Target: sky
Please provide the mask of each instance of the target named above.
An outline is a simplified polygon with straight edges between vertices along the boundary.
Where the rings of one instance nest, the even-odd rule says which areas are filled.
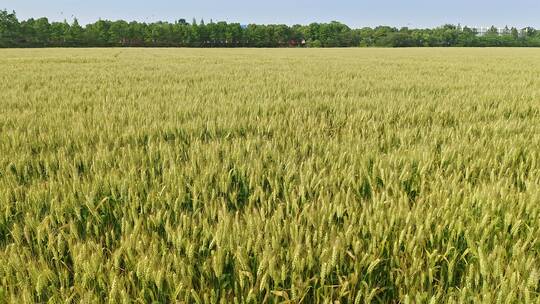
[[[273,0],[269,1],[239,0],[220,1],[214,0],[155,0],[149,1],[133,0],[0,0],[0,9],[15,10],[20,20],[32,17],[47,17],[53,21],[72,20],[75,16],[82,25],[101,19],[115,20],[120,19],[129,21],[134,20],[148,22],[160,20],[173,21],[183,18],[191,22],[192,18],[219,21],[238,22],[242,24],[256,23],[263,24],[274,23],[293,24],[308,24],[312,22],[327,22],[335,20],[356,28],[366,26],[387,25],[399,27],[406,26],[412,28],[434,27],[449,23],[475,27],[495,25],[499,27],[510,26],[522,27],[529,26],[540,28],[540,0],[515,0],[511,1],[493,0],[489,1],[483,0],[360,0]]]

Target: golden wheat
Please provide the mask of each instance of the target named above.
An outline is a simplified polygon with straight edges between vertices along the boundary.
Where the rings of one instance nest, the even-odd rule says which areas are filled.
[[[533,49],[337,49],[298,50],[204,49],[41,49],[37,50],[0,50],[0,302],[169,303],[328,303],[336,301],[346,303],[538,303],[540,296],[540,123],[540,51]]]

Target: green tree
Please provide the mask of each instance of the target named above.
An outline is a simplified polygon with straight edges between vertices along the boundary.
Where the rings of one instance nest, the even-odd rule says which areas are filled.
[[[20,21],[19,43],[23,46],[27,46],[31,47],[38,46],[36,34],[35,29],[35,20],[32,18],[29,19],[24,21]]]
[[[128,45],[129,41],[129,24],[126,22],[122,20],[118,21],[116,21],[111,23],[109,30],[109,43],[112,45],[123,46]]]
[[[518,32],[517,28],[513,27],[511,29],[511,35],[514,39],[518,40],[516,39],[519,39],[519,30]]]
[[[48,19],[46,18],[40,18],[35,21],[34,25],[37,44],[41,46],[46,46],[49,44],[50,34],[50,24]]]
[[[100,20],[92,24],[87,25],[85,29],[85,34],[88,44],[92,46],[107,46],[110,40],[110,34],[109,30],[111,21]]]
[[[84,30],[80,25],[77,18],[75,18],[69,28],[69,38],[68,43],[73,46],[81,46],[85,44],[84,41]]]
[[[53,46],[66,46],[66,42],[70,40],[69,33],[69,24],[65,21],[63,22],[55,22],[51,23],[50,30],[50,40]]]
[[[499,36],[499,32],[497,28],[495,26],[491,26],[486,32],[486,36]]]
[[[237,46],[241,43],[243,36],[242,30],[242,26],[238,23],[227,24],[226,35],[226,40],[229,46]]]
[[[8,47],[17,45],[17,38],[19,37],[20,25],[15,13],[16,12],[9,13],[5,10],[0,10],[0,47]]]

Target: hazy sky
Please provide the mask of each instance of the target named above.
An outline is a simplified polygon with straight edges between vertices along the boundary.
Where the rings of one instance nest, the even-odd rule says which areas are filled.
[[[413,0],[356,0],[278,0],[264,1],[242,0],[219,1],[213,0],[155,0],[149,1],[133,0],[0,0],[0,9],[16,10],[19,19],[44,16],[52,20],[70,20],[76,16],[83,25],[101,18],[114,20],[119,19],[145,21],[165,20],[172,21],[182,18],[189,20],[193,18],[209,20],[223,20],[245,24],[252,23],[264,23],[307,24],[311,22],[325,22],[335,20],[343,22],[354,27],[381,25],[420,27],[431,27],[448,23],[475,26],[513,26],[522,27],[528,25],[540,28],[540,0],[516,0],[512,1],[492,0],[447,0],[443,1]]]

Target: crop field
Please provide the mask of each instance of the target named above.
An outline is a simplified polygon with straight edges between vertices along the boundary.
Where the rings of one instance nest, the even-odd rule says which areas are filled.
[[[540,303],[540,49],[491,49],[26,49],[0,50],[0,303],[485,303]]]

